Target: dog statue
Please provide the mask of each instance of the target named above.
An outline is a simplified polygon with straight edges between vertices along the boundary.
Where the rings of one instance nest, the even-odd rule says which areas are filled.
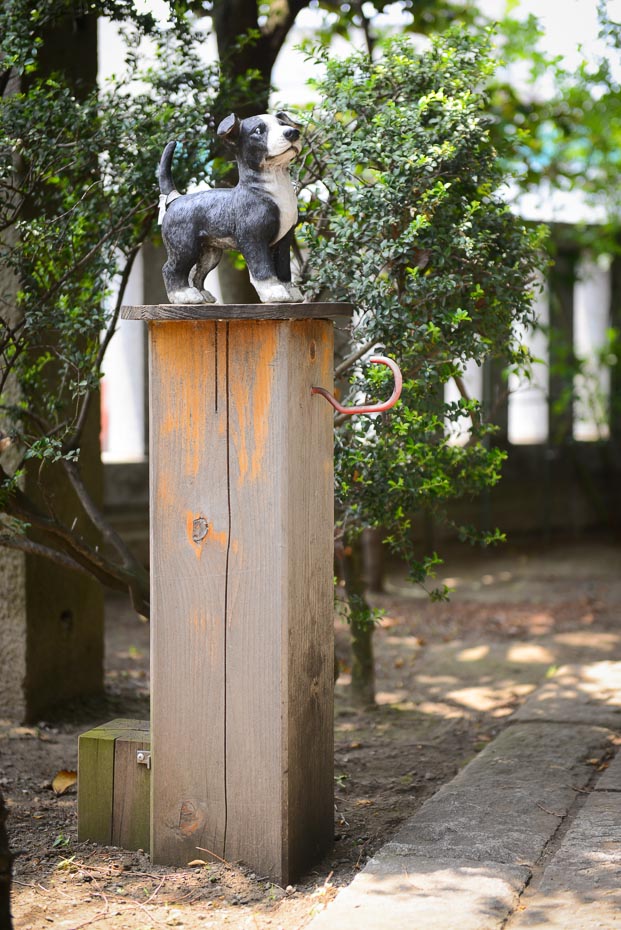
[[[169,142],[163,152],[158,171],[163,239],[168,258],[163,267],[163,277],[169,300],[174,304],[215,302],[215,298],[204,288],[205,277],[219,263],[224,249],[235,249],[242,253],[248,267],[251,282],[262,302],[290,302],[303,300],[303,294],[291,283],[290,248],[298,215],[296,194],[289,175],[289,163],[301,152],[300,129],[283,111],[274,115],[260,115],[241,120],[234,114],[227,116],[217,128],[217,135],[235,148],[239,174],[239,183],[232,189],[213,189],[183,196],[175,189],[171,167],[176,142]]]

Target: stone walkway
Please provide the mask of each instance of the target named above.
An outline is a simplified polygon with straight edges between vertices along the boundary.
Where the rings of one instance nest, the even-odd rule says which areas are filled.
[[[621,751],[621,662],[604,662],[591,665],[565,667],[533,694],[513,717],[509,726],[451,781],[430,798],[323,912],[308,925],[308,930],[528,930],[614,930],[621,927]]]

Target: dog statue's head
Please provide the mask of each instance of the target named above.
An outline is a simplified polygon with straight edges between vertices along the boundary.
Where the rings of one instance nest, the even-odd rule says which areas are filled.
[[[251,117],[241,120],[233,113],[226,117],[218,126],[217,133],[220,138],[235,147],[238,162],[255,169],[263,169],[285,165],[294,159],[301,151],[300,127],[286,113],[279,111],[275,116],[264,114]]]

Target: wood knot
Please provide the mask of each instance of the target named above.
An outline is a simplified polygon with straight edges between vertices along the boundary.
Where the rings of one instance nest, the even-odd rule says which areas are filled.
[[[202,516],[194,519],[192,526],[192,538],[194,543],[198,544],[205,538],[209,531],[209,525],[206,519]]]
[[[204,826],[206,818],[202,803],[191,800],[184,800],[181,804],[180,808],[179,825],[178,829],[181,836],[188,837],[192,836]]]

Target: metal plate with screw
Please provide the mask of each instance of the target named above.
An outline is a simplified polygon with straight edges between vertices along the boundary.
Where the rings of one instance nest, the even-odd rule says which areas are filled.
[[[151,752],[147,750],[136,750],[136,760],[137,764],[145,765],[149,770],[151,767]]]

